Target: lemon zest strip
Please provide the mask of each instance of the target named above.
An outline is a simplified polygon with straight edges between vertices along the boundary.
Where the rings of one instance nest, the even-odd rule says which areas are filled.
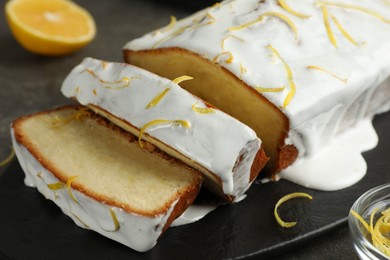
[[[201,23],[190,27],[189,30],[189,31],[192,30],[205,26],[213,24],[215,21],[216,20],[213,20],[209,21],[205,23]]]
[[[292,9],[286,2],[286,0],[278,0],[278,2],[282,8],[286,10],[286,11],[299,18],[301,18],[305,19],[311,17],[310,15],[306,15],[298,12]]]
[[[146,109],[149,109],[156,106],[164,97],[168,92],[171,89],[167,88],[161,92],[152,99],[152,101],[150,101],[146,107]]]
[[[171,120],[161,119],[157,119],[147,123],[140,129],[138,139],[139,144],[142,149],[143,145],[143,144],[141,140],[146,130],[151,127],[155,125],[165,124],[178,125],[179,125],[185,128],[190,128],[191,126],[190,122],[189,122],[186,120]]]
[[[170,16],[170,23],[165,27],[167,28],[163,29],[163,32],[169,31],[169,30],[173,29],[173,28],[175,25],[177,21],[177,18],[174,16]]]
[[[172,80],[172,82],[176,84],[180,84],[181,82],[190,80],[194,79],[193,77],[185,75],[178,77]]]
[[[244,64],[240,63],[240,75],[241,79],[243,75],[244,74],[248,71],[247,70],[243,65]]]
[[[285,15],[275,12],[267,12],[261,15],[256,19],[247,23],[238,26],[232,27],[230,27],[229,30],[232,31],[241,30],[247,28],[252,25],[262,21],[264,17],[271,16],[278,18],[285,22],[295,34],[295,39],[298,39],[298,35],[296,26],[295,25],[292,20]]]
[[[357,46],[359,46],[359,45],[353,38],[342,26],[336,18],[335,16],[331,15],[331,17],[334,22],[338,28],[345,38],[346,38],[353,44]]]
[[[368,223],[356,212],[353,210],[351,210],[350,213],[359,220],[362,225],[363,223],[363,226],[367,229],[365,230],[370,231],[370,227]]]
[[[76,215],[72,212],[70,210],[70,212],[72,215],[74,217],[81,223],[85,226],[84,227],[89,229],[90,227],[86,224]]]
[[[390,19],[387,19],[377,12],[364,7],[359,6],[350,4],[337,3],[325,1],[317,1],[316,4],[324,6],[325,5],[334,7],[338,7],[352,10],[359,11],[372,16],[386,23],[390,23]]]
[[[215,109],[211,108],[208,107],[204,108],[197,107],[198,102],[197,101],[194,105],[193,104],[191,108],[193,108],[191,109],[198,113],[205,114],[214,113],[215,111]]]
[[[107,81],[102,79],[93,71],[89,69],[86,69],[85,72],[86,72],[94,77],[98,79],[101,84],[116,84],[123,83],[123,85],[121,86],[114,86],[116,87],[110,86],[103,86],[104,88],[111,89],[115,89],[117,90],[125,88],[129,86],[132,79],[140,78],[138,76],[128,77],[123,77],[122,79],[114,81]]]
[[[79,176],[70,176],[67,180],[65,186],[66,184],[67,190],[69,195],[76,204],[78,204],[78,202],[76,198],[74,196],[71,190],[71,186],[72,182]]]
[[[289,104],[290,103],[292,98],[294,97],[296,92],[296,88],[295,84],[293,80],[293,74],[290,67],[289,66],[280,55],[278,51],[273,47],[271,45],[267,45],[267,49],[268,47],[273,53],[283,64],[287,75],[287,79],[289,84],[290,90],[287,95],[285,99],[283,104],[283,108],[286,108]]]
[[[55,122],[54,122],[51,124],[55,127],[59,127],[67,124],[74,120],[79,120],[83,117],[89,115],[89,113],[88,108],[82,108],[72,114],[71,115],[64,118],[55,117]]]
[[[324,72],[343,82],[346,83],[347,83],[348,79],[343,78],[321,67],[313,65],[309,65],[308,67],[307,65],[307,69],[312,69]]]
[[[295,192],[295,193],[288,194],[281,198],[276,204],[274,210],[274,215],[276,219],[277,222],[281,227],[288,228],[295,226],[297,223],[298,222],[286,222],[281,219],[278,213],[278,209],[280,205],[289,200],[295,198],[300,197],[304,197],[309,199],[312,200],[312,196],[306,193],[299,192]]]
[[[110,214],[114,223],[114,230],[110,232],[115,232],[119,230],[120,229],[120,225],[116,215],[113,209],[111,207],[110,210],[109,208]]]
[[[163,42],[164,42],[172,38],[181,34],[188,28],[189,28],[189,26],[186,26],[182,27],[177,30],[171,34],[166,36],[154,43],[154,46],[153,44],[152,49],[155,49],[157,46]]]
[[[60,182],[56,182],[56,183],[47,184],[47,187],[51,190],[56,191],[54,190],[59,190],[65,187],[64,183]]]
[[[15,152],[13,147],[11,147],[11,149],[10,153],[5,159],[0,162],[0,167],[2,167],[6,165],[12,161],[15,156]]]
[[[213,62],[216,63],[218,61],[219,57],[223,56],[224,55],[228,55],[228,58],[224,61],[229,64],[232,63],[233,59],[234,59],[233,54],[229,51],[225,51],[221,53],[220,53],[213,58]]]
[[[229,38],[233,38],[238,40],[242,42],[243,42],[245,41],[241,38],[234,35],[229,34],[228,36],[227,34],[226,38],[225,36],[221,42],[221,46],[222,50],[225,50],[225,43]]]
[[[338,48],[336,39],[335,39],[331,26],[330,27],[328,12],[326,6],[321,6],[322,12],[323,14],[324,22],[326,29],[328,37],[330,41],[334,46],[336,48]]]
[[[261,93],[262,92],[282,92],[285,88],[285,86],[277,88],[267,88],[259,87],[255,87],[256,90]]]

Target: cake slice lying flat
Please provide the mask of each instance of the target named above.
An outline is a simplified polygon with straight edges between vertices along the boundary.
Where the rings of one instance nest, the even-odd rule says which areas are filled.
[[[183,89],[174,82],[128,64],[104,62],[96,59],[86,58],[81,64],[74,68],[65,80],[62,86],[62,91],[65,96],[74,98],[121,127],[139,137],[141,146],[143,141],[147,140],[164,151],[202,172],[205,178],[205,186],[230,201],[238,200],[247,190],[265,164],[267,159],[261,146],[261,142],[254,131],[237,120],[217,109],[211,107],[206,103]],[[177,84],[181,80],[190,78],[184,77],[176,80]]]
[[[184,74],[193,75],[194,81],[183,82],[182,87],[243,122],[254,129],[263,142],[265,151],[271,158],[267,166],[270,172],[275,173],[290,165],[297,159],[314,155],[331,141],[334,136],[355,124],[360,119],[388,110],[390,106],[390,9],[385,1],[360,0],[307,1],[245,0],[223,1],[179,21],[174,20],[166,27],[129,42],[124,48],[125,61],[171,79]]]
[[[147,149],[141,149],[135,137],[90,111],[73,107],[62,108],[19,118],[13,123],[11,131],[16,154],[25,173],[25,185],[37,188],[46,198],[51,200],[61,208],[63,212],[71,218],[81,227],[90,229],[139,251],[145,251],[153,247],[158,239],[176,217],[180,216],[193,201],[200,189],[202,177],[199,173],[147,143]]]

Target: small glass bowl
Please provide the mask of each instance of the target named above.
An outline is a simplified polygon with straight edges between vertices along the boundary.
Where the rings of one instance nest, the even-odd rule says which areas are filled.
[[[385,184],[374,188],[366,192],[357,199],[353,205],[351,209],[360,215],[368,224],[372,212],[376,209],[378,209],[376,216],[379,216],[381,212],[390,207],[390,184]],[[348,219],[350,232],[353,240],[355,249],[360,259],[390,259],[379,250],[370,242],[371,238],[369,233],[356,217],[349,213],[349,217]],[[377,221],[375,219],[374,223]]]

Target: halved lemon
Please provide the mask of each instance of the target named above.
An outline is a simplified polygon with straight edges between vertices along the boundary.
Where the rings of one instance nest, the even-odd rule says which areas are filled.
[[[96,31],[95,23],[92,16],[84,9],[71,1],[65,0],[11,0],[6,3],[5,10],[7,20],[12,32],[19,43],[28,50],[34,53],[46,55],[64,55],[75,51],[83,47],[87,44],[95,37]]]

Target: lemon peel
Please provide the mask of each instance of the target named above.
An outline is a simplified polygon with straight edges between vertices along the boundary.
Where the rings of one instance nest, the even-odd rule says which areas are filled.
[[[55,183],[47,184],[47,186],[49,189],[54,191],[62,189],[65,187],[65,184],[61,182],[57,182]]]
[[[325,6],[323,5],[329,6],[342,8],[352,10],[359,11],[372,16],[386,23],[390,23],[390,19],[388,19],[383,16],[379,13],[373,10],[360,6],[356,5],[339,3],[324,1],[317,1],[316,4],[318,5]]]
[[[359,46],[359,45],[353,38],[344,28],[340,23],[335,16],[331,15],[331,17],[333,21],[336,25],[337,27],[345,38],[347,39],[353,44],[357,46]]]
[[[298,192],[294,193],[288,194],[281,198],[276,204],[274,210],[274,215],[278,224],[282,227],[287,228],[289,228],[294,226],[298,223],[296,222],[286,222],[282,220],[279,216],[278,211],[279,206],[285,202],[291,199],[299,197],[303,197],[312,200],[312,196],[306,193]]]
[[[165,124],[169,124],[175,126],[175,125],[179,125],[185,128],[190,128],[191,126],[190,122],[186,120],[173,120],[159,119],[155,119],[157,120],[153,120],[147,123],[140,129],[138,139],[139,144],[142,149],[143,145],[143,144],[141,140],[146,130],[151,127],[157,125]]]
[[[229,64],[232,63],[233,59],[234,59],[233,54],[229,51],[225,51],[221,53],[220,53],[213,58],[213,61],[214,63],[218,61],[221,56],[226,55],[229,57],[224,61]]]
[[[11,147],[11,149],[10,153],[5,159],[0,162],[0,167],[3,167],[8,164],[13,160],[15,156],[15,152],[13,147]]]
[[[138,76],[126,77],[126,76],[121,79],[114,81],[108,81],[104,80],[98,76],[95,72],[89,69],[87,69],[84,71],[91,75],[95,78],[97,78],[101,84],[107,84],[102,86],[107,89],[113,89],[117,90],[129,87],[131,80],[141,78]],[[123,83],[123,85],[117,86],[111,86],[109,85],[116,84],[120,84]]]
[[[277,88],[269,88],[259,87],[255,87],[256,90],[261,93],[262,92],[282,92],[285,88],[285,86]]]
[[[85,107],[78,110],[69,116],[63,118],[55,117],[53,123],[51,124],[55,127],[58,127],[63,126],[69,123],[74,120],[80,120],[84,117],[89,115],[89,109]]]
[[[348,79],[344,78],[341,77],[332,72],[329,71],[321,67],[313,65],[309,65],[308,67],[307,65],[307,69],[309,69],[321,71],[326,73],[341,81],[345,83],[347,83]]]
[[[71,190],[71,186],[72,182],[79,176],[70,176],[67,180],[65,186],[66,184],[67,190],[69,195],[76,204],[78,204],[79,203],[77,199],[74,196]]]
[[[237,26],[231,27],[230,26],[229,31],[235,31],[244,29],[249,27],[252,25],[262,21],[264,17],[265,17],[269,16],[278,18],[285,22],[290,28],[294,33],[295,37],[295,39],[298,39],[298,32],[296,27],[292,20],[285,15],[275,12],[267,12],[263,14],[262,14],[256,19],[247,23]]]
[[[271,45],[267,45],[267,49],[268,47],[278,59],[283,63],[287,76],[287,80],[289,84],[290,89],[283,103],[283,106],[281,107],[285,108],[288,106],[292,99],[295,95],[296,91],[296,87],[294,82],[293,79],[293,74],[290,67],[289,66],[284,60],[276,49]]]
[[[225,50],[225,43],[228,39],[233,38],[238,40],[242,42],[243,42],[245,41],[241,38],[237,36],[230,34],[226,36],[222,39],[221,44],[222,51],[223,50]]]
[[[327,6],[321,6],[321,8],[323,15],[324,22],[328,37],[330,41],[334,46],[336,48],[338,48],[337,43],[337,42],[334,35],[331,27],[329,22],[329,18],[328,11],[326,7]]]
[[[175,25],[177,21],[177,18],[175,16],[171,16],[170,18],[170,22],[163,31],[166,32],[164,31],[168,31],[172,29],[173,29],[173,28]]]
[[[311,17],[310,15],[306,15],[298,12],[292,9],[286,2],[286,0],[278,0],[279,5],[285,10],[295,16],[299,18],[301,18],[305,19]]]
[[[371,241],[373,245],[383,253],[388,256],[390,256],[390,238],[389,234],[390,228],[390,213],[389,208],[381,212],[382,216],[377,219],[379,220],[374,221],[376,213],[380,210],[376,207],[371,213],[369,219],[369,225],[363,218],[363,217],[353,210],[350,211],[350,214],[354,216],[364,227],[371,236]]]
[[[172,80],[172,82],[176,84],[180,84],[181,82],[190,80],[194,79],[193,77],[185,75],[178,77]]]
[[[114,223],[114,230],[110,232],[115,232],[119,230],[120,229],[120,225],[116,215],[113,209],[111,208],[109,209],[111,217]]]
[[[198,102],[191,106],[192,110],[193,110],[198,113],[203,114],[207,114],[216,112],[215,111],[215,109],[211,108],[208,107],[204,108],[197,107]]]
[[[149,109],[156,106],[164,97],[170,90],[171,89],[167,88],[155,96],[152,100],[153,101],[150,101],[146,107],[146,109]]]

